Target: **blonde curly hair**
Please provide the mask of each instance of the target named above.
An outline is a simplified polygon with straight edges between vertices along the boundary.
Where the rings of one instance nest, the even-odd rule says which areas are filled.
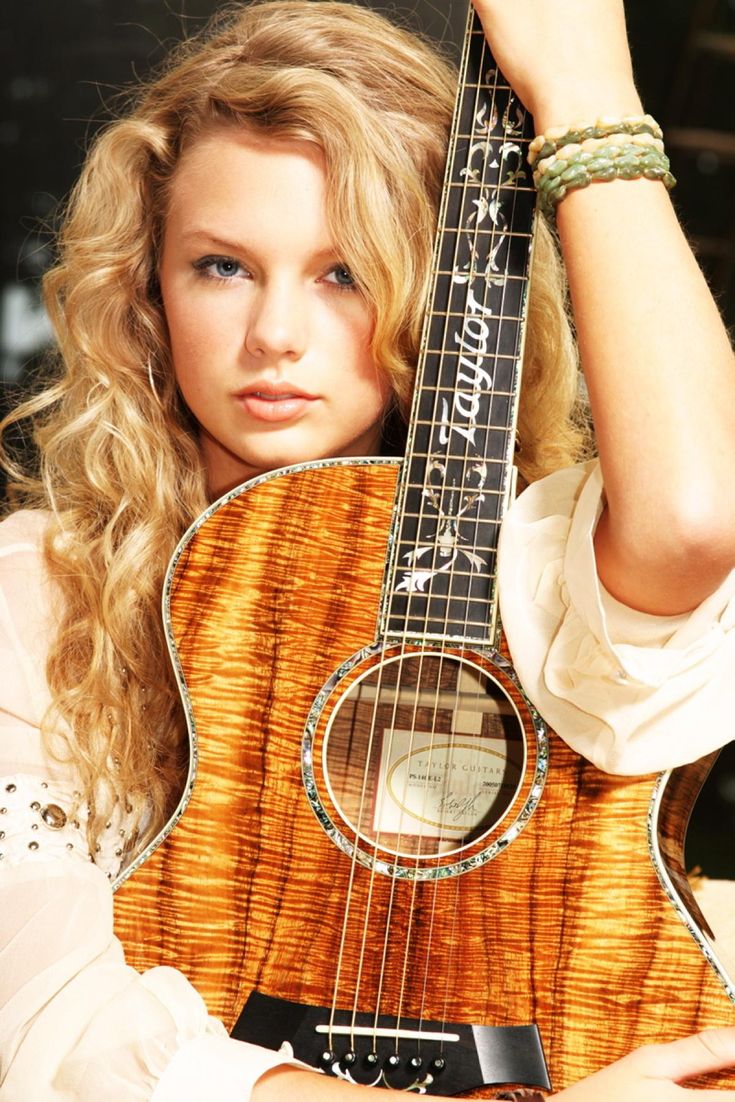
[[[45,547],[49,567],[62,592],[64,613],[50,651],[47,674],[54,704],[45,731],[62,730],[90,810],[90,840],[94,841],[117,798],[147,803],[149,837],[162,825],[180,784],[185,727],[159,617],[162,580],[176,542],[208,502],[195,424],[177,391],[156,274],[170,186],[181,153],[214,125],[235,124],[276,137],[298,137],[318,144],[325,156],[329,214],[334,237],[374,312],[373,354],[390,379],[398,412],[408,409],[420,334],[456,79],[453,68],[423,40],[365,9],[331,0],[265,0],[229,10],[200,35],[181,45],[158,76],[140,91],[127,114],[98,135],[69,202],[59,241],[59,261],[44,279],[45,301],[58,338],[58,380],[6,418],[1,430],[31,416],[41,461],[38,474],[25,471],[5,455],[13,503],[51,510]],[[519,467],[527,482],[576,459],[586,440],[576,417],[577,364],[566,312],[561,266],[549,233],[542,229],[537,244],[526,346],[524,387],[519,426]]]

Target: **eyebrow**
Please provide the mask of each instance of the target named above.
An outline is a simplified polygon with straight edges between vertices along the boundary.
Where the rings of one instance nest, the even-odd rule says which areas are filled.
[[[181,238],[186,241],[193,240],[197,240],[206,241],[216,247],[231,252],[242,251],[244,247],[243,244],[220,237],[216,234],[204,228],[195,228],[182,231]]]
[[[217,234],[203,227],[196,227],[182,231],[181,239],[187,242],[200,241],[215,249],[220,249],[226,253],[245,253],[249,251],[249,247],[243,242],[239,242],[221,237]],[[340,253],[334,247],[329,247],[318,252],[314,257],[318,260],[335,260],[341,264],[342,260]]]

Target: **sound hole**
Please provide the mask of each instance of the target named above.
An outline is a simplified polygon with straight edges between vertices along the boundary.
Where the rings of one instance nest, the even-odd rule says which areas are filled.
[[[331,799],[341,819],[364,844],[398,856],[429,858],[457,852],[486,835],[503,820],[518,793],[526,762],[525,733],[515,705],[500,684],[481,667],[464,658],[433,652],[420,652],[387,659],[354,682],[339,701],[330,718],[323,746],[323,770]]]

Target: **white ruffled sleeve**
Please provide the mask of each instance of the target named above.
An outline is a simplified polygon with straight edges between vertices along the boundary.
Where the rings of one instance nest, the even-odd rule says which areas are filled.
[[[161,966],[141,975],[125,964],[121,943],[113,936],[111,878],[118,870],[122,852],[119,836],[129,824],[117,821],[94,864],[89,856],[84,829],[84,808],[73,815],[74,779],[64,767],[45,758],[38,726],[49,699],[44,670],[55,597],[45,572],[41,550],[45,520],[42,513],[19,513],[0,524],[0,1097],[3,1102],[197,1102],[216,1095],[217,1102],[246,1102],[255,1081],[268,1069],[290,1060],[288,1052],[278,1053],[229,1038],[222,1023],[209,1016],[203,1000],[182,974]]]
[[[605,771],[627,775],[657,771],[693,760],[735,738],[733,671],[735,667],[735,572],[691,614],[663,618],[631,610],[610,597],[597,578],[593,539],[604,497],[600,465],[593,463],[560,471],[531,485],[515,502],[504,521],[499,554],[499,589],[502,620],[518,675],[527,693],[545,719],[571,747]]]

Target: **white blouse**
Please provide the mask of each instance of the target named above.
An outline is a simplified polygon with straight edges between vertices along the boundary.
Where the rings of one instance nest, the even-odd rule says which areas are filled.
[[[575,750],[608,773],[642,774],[691,762],[735,737],[733,718],[735,702],[735,570],[714,593],[690,614],[662,617],[632,611],[605,592],[596,574],[593,539],[603,500],[602,476],[597,461],[564,470],[533,484],[520,495],[504,522],[500,543],[499,588],[502,617],[514,664],[525,690],[549,724]]]
[[[41,558],[44,514],[21,512],[0,523],[0,1013],[0,1100],[7,1102],[198,1102],[216,1088],[217,1102],[245,1102],[262,1072],[289,1057],[230,1039],[184,976],[169,968],[154,968],[141,975],[126,965],[112,926],[112,896],[108,881],[118,870],[128,825],[119,815],[111,824],[93,861],[86,849],[83,812],[66,815],[74,803],[74,777],[69,767],[45,758],[38,728],[50,698],[44,672],[48,642],[53,628],[55,597]],[[694,759],[731,738],[728,722],[732,694],[725,676],[735,654],[735,575],[689,616],[659,618],[632,612],[605,595],[596,578],[592,539],[603,493],[598,467],[594,464],[553,474],[525,491],[506,518],[501,548],[500,575],[503,619],[518,671],[529,695],[546,719],[573,748],[607,770],[630,773],[661,769]]]

